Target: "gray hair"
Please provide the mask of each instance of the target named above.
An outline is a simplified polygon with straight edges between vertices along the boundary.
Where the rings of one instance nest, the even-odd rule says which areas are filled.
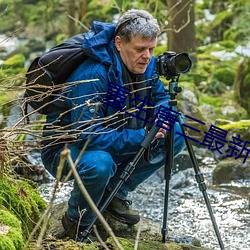
[[[139,35],[143,38],[149,40],[151,40],[156,39],[160,32],[160,29],[157,20],[148,12],[144,10],[136,10],[132,9],[124,13],[119,19],[116,28],[116,36],[120,36],[126,43],[130,42],[134,36],[138,34]]]

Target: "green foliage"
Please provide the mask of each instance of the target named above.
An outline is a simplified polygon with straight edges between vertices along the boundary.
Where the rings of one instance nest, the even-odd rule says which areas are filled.
[[[249,115],[250,115],[250,104],[249,100],[250,90],[250,60],[249,58],[245,58],[245,59],[240,65],[237,71],[237,75],[235,81],[235,95],[240,105],[246,109]]]
[[[235,70],[228,67],[220,67],[222,68],[217,68],[213,73],[213,78],[218,81],[225,84],[225,85],[232,86],[234,82],[235,74]]]
[[[217,41],[228,40],[234,41],[238,46],[238,44],[245,45],[249,40],[250,35],[250,31],[246,23],[250,23],[250,17],[249,13],[250,9],[250,2],[245,0],[241,0],[237,1],[233,0],[226,1],[216,0],[217,1],[204,0],[201,4],[196,4],[196,9],[197,23],[196,27],[197,35],[197,39],[199,43],[207,43],[208,36],[210,41],[208,43]],[[205,19],[204,11],[205,9],[214,15],[214,19],[208,20]]]
[[[214,95],[217,95],[225,92],[228,86],[233,86],[235,79],[236,72],[239,62],[240,56],[231,52],[234,50],[235,44],[233,41],[223,41],[219,42],[200,47],[198,49],[198,63],[195,69],[192,71],[195,83],[199,88],[202,92]]]
[[[212,42],[219,41],[223,40],[224,35],[224,31],[228,29],[230,26],[233,20],[233,13],[227,9],[223,11],[216,14],[215,18],[208,28],[210,35],[211,33]]]
[[[207,95],[201,95],[199,99],[199,102],[202,103],[206,103],[211,105],[215,107],[222,107],[223,103],[224,103],[224,99],[221,97],[211,97]]]
[[[22,83],[22,79],[17,76],[19,74],[26,71],[25,70],[24,66],[25,64],[25,58],[23,54],[16,54],[5,60],[1,66],[2,70],[0,72],[0,85],[4,85],[5,84],[8,77],[12,77],[11,83],[13,84],[11,85],[19,85]],[[16,78],[13,78],[13,76],[16,76]],[[10,85],[10,82],[8,82],[8,85]]]
[[[162,54],[167,51],[167,49],[166,45],[160,45],[156,47],[154,51],[154,54],[156,57]]]
[[[6,210],[0,209],[0,219],[1,217],[0,221],[4,224],[11,227],[15,228],[20,231],[21,230],[21,226],[20,222],[16,217]]]
[[[20,54],[16,54],[4,61],[3,65],[2,63],[2,68],[3,70],[8,69],[12,67],[20,68],[24,67],[25,61],[25,59],[24,55]]]
[[[169,15],[166,1],[160,0],[133,1],[111,0],[100,1],[94,0],[87,1],[49,0],[40,0],[36,1],[30,0],[0,0],[1,20],[1,25],[2,31],[13,31],[19,29],[14,33],[18,36],[27,37],[29,42],[26,47],[21,47],[15,52],[20,58],[10,58],[5,61],[0,72],[0,82],[3,86],[7,84],[16,85],[23,84],[25,78],[19,79],[18,77],[11,81],[9,77],[25,72],[23,59],[25,60],[31,52],[45,51],[47,40],[57,45],[69,37],[70,30],[77,32],[84,32],[87,30],[83,26],[90,28],[93,20],[115,22],[119,16],[125,11],[132,8],[145,9],[152,13],[159,21],[162,30],[166,30]],[[250,2],[245,0],[234,1],[234,0],[225,1],[217,0],[213,1],[209,0],[204,0],[195,2],[197,49],[196,53],[198,58],[197,65],[193,65],[192,69],[188,75],[182,75],[181,80],[187,80],[194,83],[202,92],[214,95],[219,95],[225,92],[226,87],[232,85],[240,56],[225,60],[213,54],[215,51],[228,53],[234,51],[237,46],[246,44],[249,40],[250,34],[250,30],[247,24],[250,19]],[[158,56],[167,50],[166,45],[159,45],[155,50],[155,56]],[[206,19],[207,16],[205,10],[214,15],[214,19]],[[249,84],[249,77],[247,74],[244,79],[244,85]],[[158,40],[165,39],[166,35],[165,33]],[[75,20],[70,19],[68,15],[69,13]],[[4,95],[0,95],[5,99]]]

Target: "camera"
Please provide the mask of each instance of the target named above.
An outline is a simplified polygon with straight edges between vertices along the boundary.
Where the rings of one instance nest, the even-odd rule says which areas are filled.
[[[157,58],[156,63],[156,65],[157,73],[162,76],[166,77],[168,80],[178,76],[182,73],[187,73],[190,69],[192,65],[192,61],[187,53],[184,53],[176,54],[176,52],[170,51],[166,52],[165,52]]]

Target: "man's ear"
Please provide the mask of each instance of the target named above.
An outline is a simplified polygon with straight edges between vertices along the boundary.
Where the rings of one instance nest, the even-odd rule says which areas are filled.
[[[115,45],[117,50],[120,51],[121,43],[122,43],[121,38],[120,36],[116,36],[115,39]]]

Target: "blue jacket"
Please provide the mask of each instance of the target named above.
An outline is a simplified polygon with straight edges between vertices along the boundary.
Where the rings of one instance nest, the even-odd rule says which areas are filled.
[[[103,150],[115,155],[121,155],[134,153],[140,148],[140,144],[145,136],[145,131],[143,127],[136,129],[127,129],[124,125],[124,114],[113,107],[103,103],[103,101],[108,90],[108,84],[113,83],[120,86],[123,86],[121,63],[114,51],[114,37],[115,25],[110,23],[94,22],[92,28],[85,36],[83,43],[83,47],[88,57],[72,74],[67,81],[68,86],[63,92],[63,101],[57,101],[53,110],[47,117],[47,123],[63,130],[57,129],[57,132],[53,132],[45,131],[44,136],[57,136],[61,133],[64,135],[59,138],[68,138],[82,148],[88,139],[87,150]],[[168,106],[169,95],[165,91],[162,82],[160,81],[155,69],[155,58],[153,57],[145,73],[146,83],[149,87],[147,91],[147,102],[155,106],[163,105]],[[70,111],[62,112],[65,108]],[[89,80],[91,81],[80,82],[84,80]]]

